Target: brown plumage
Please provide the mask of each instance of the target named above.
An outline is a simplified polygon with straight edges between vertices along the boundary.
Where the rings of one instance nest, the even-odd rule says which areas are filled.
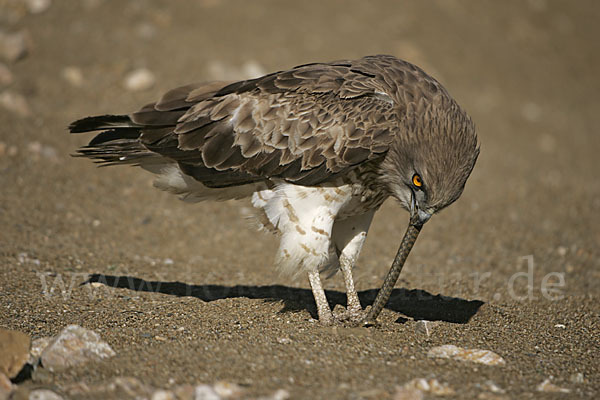
[[[295,220],[301,201],[290,215],[286,202],[301,189],[325,191],[333,188],[344,192],[328,223],[318,229],[308,221],[306,227],[324,231],[328,234],[327,250],[335,255],[323,256],[323,247],[316,236],[309,244],[318,247],[318,258],[288,256],[308,270],[321,318],[330,320],[319,296],[314,271],[332,264],[337,267],[336,253],[348,284],[348,276],[343,265],[344,250],[353,238],[335,242],[336,223],[372,214],[389,195],[393,196],[423,223],[434,213],[459,198],[479,152],[474,125],[441,84],[414,65],[391,56],[366,56],[358,60],[308,64],[241,82],[217,82],[187,85],[168,92],[159,100],[130,115],[88,117],[70,124],[72,133],[104,130],[78,153],[104,164],[134,164],[158,174],[157,186],[192,199],[253,197],[253,203],[264,212],[265,226],[286,236],[294,222],[296,230],[305,231]],[[363,240],[352,249],[351,264],[356,261]],[[289,244],[282,238],[281,259],[290,252]],[[362,222],[365,237],[371,217]],[[422,185],[414,185],[415,175],[422,181]]]

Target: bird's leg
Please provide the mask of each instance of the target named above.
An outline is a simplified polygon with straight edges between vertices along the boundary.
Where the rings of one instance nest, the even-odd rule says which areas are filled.
[[[325,325],[332,325],[334,321],[333,315],[328,303],[320,278],[319,272],[316,270],[312,270],[308,272],[309,280],[311,287],[315,300],[317,308],[318,317],[320,322]]]
[[[351,217],[341,220],[335,222],[333,228],[333,238],[338,255],[340,266],[343,276],[346,288],[347,298],[347,308],[345,313],[337,318],[342,320],[359,321],[362,316],[362,308],[355,288],[352,274],[352,270],[357,260],[367,235],[375,210],[373,210],[364,214]]]
[[[362,309],[354,284],[352,273],[352,269],[354,265],[354,260],[351,260],[346,254],[341,254],[339,258],[340,268],[342,272],[346,288],[347,300],[347,305],[346,312],[351,319],[354,319],[354,317],[359,317]]]

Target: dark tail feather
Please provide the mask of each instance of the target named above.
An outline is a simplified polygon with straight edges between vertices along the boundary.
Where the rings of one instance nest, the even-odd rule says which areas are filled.
[[[137,140],[140,135],[140,130],[137,128],[118,128],[104,131],[98,134],[88,143],[88,147],[99,146],[105,143],[114,141],[123,140]]]
[[[91,139],[88,145],[81,147],[74,156],[90,158],[96,162],[105,165],[111,165],[124,164],[137,165],[161,161],[162,157],[150,151],[140,143],[139,138],[141,134],[141,126],[132,122],[129,116],[125,115],[106,115],[83,118],[68,125],[71,133],[78,133],[103,130]]]
[[[106,129],[125,128],[139,128],[140,126],[131,121],[130,117],[126,115],[105,115],[101,116],[96,116],[88,117],[72,122],[69,126],[70,133],[78,133],[94,131]]]

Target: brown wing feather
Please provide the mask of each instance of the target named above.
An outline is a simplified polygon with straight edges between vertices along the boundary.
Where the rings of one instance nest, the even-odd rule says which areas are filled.
[[[354,61],[342,61],[325,64],[311,64],[245,81],[231,83],[217,82],[201,85],[189,85],[168,92],[155,104],[147,106],[131,116],[132,121],[142,127],[141,143],[150,150],[179,162],[184,172],[213,187],[237,185],[275,177],[306,185],[314,185],[325,181],[366,161],[379,158],[385,154],[398,131],[399,121],[431,101],[438,95],[445,92],[442,86],[415,66],[390,56],[373,56]],[[173,126],[173,130],[156,132],[157,127]]]

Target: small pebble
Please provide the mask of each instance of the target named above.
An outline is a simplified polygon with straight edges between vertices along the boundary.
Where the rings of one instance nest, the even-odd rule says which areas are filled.
[[[573,383],[581,384],[585,382],[584,376],[583,373],[579,373],[581,372],[573,374],[570,377],[570,381]]]
[[[283,389],[278,389],[278,390],[274,392],[274,393],[270,398],[270,400],[286,400],[290,398],[291,396],[289,392],[287,390]]]
[[[124,85],[127,90],[134,91],[141,91],[146,90],[152,87],[155,83],[155,77],[153,73],[149,70],[144,68],[140,68],[131,72],[126,76],[124,81]]]
[[[24,31],[21,31],[10,33],[0,31],[0,58],[12,63],[24,58],[28,52],[27,40]]]
[[[432,348],[428,353],[428,357],[439,358],[449,358],[462,361],[469,361],[493,366],[498,365],[504,365],[505,363],[504,359],[497,354],[489,350],[473,349],[467,349],[455,346],[456,345],[445,345]]]
[[[436,379],[432,379],[416,378],[406,383],[403,387],[406,389],[415,389],[420,391],[438,396],[451,395],[456,392],[446,384],[441,383]]]
[[[416,322],[415,328],[416,332],[420,334],[425,335],[428,337],[431,335],[432,331],[432,324],[430,321],[420,320]]]
[[[26,0],[27,7],[29,12],[33,14],[39,14],[44,12],[49,9],[52,3],[52,0]]]
[[[484,383],[483,387],[486,389],[494,393],[498,393],[502,394],[505,393],[505,390],[499,387],[494,381],[488,380]]]
[[[242,388],[238,385],[234,383],[222,381],[219,381],[214,384],[213,388],[217,395],[223,398],[239,398],[242,394]]]
[[[244,78],[249,79],[259,77],[264,75],[268,72],[255,60],[251,60],[244,63],[241,68],[241,74]]]
[[[82,87],[84,80],[83,74],[80,68],[73,66],[69,66],[62,69],[62,77],[70,84],[75,87]]]
[[[26,117],[31,115],[31,111],[29,107],[28,103],[24,96],[9,90],[0,93],[0,106],[7,110],[7,111],[12,112],[22,117]]]
[[[195,387],[194,392],[194,400],[220,400],[221,398],[211,386],[207,385],[199,385]]]
[[[562,257],[566,256],[568,249],[567,248],[563,246],[559,246],[557,249],[557,253]]]
[[[50,390],[46,389],[38,389],[30,392],[29,395],[28,399],[31,400],[61,400],[64,398],[63,397]]]
[[[42,144],[38,141],[33,141],[28,144],[27,149],[31,153],[36,157],[43,157],[47,159],[56,160],[58,159],[58,154],[56,150],[51,146]]]
[[[536,390],[541,392],[560,393],[569,393],[570,389],[560,387],[551,383],[549,378],[540,383],[537,387]]]
[[[174,393],[169,391],[160,389],[154,392],[151,397],[151,400],[176,400],[176,397]]]
[[[251,60],[244,62],[240,68],[233,65],[222,62],[218,60],[212,60],[207,65],[207,73],[212,79],[221,80],[226,80],[249,79],[264,75],[266,71],[258,62]]]
[[[188,384],[184,384],[176,387],[173,390],[174,394],[175,394],[177,399],[182,400],[190,400],[194,399],[195,390],[193,386]]]

